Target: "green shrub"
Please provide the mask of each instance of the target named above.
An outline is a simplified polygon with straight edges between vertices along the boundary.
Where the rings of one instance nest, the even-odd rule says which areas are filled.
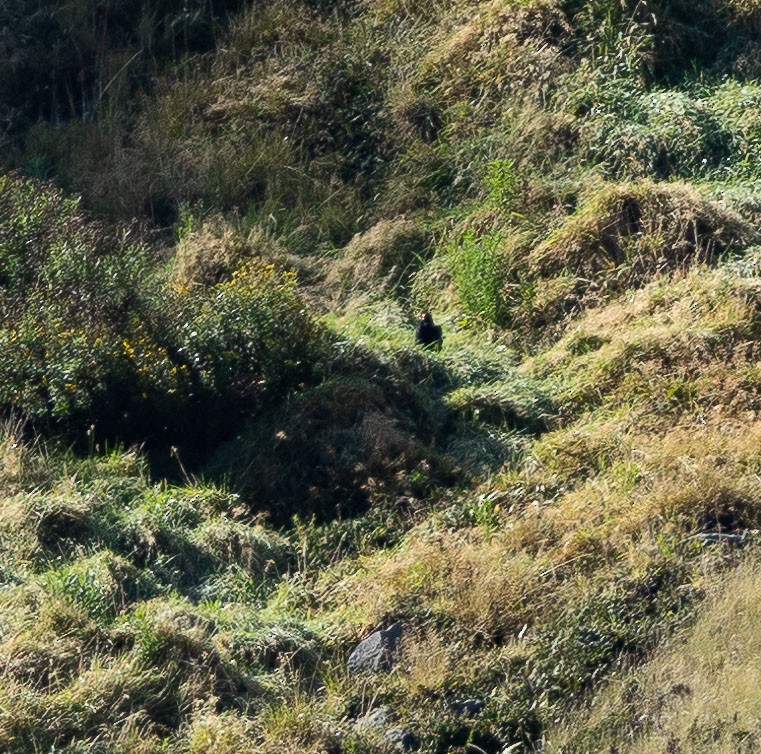
[[[511,203],[516,196],[519,186],[518,177],[516,173],[514,159],[499,159],[488,163],[484,182],[488,193],[489,201],[497,207]]]
[[[309,376],[316,332],[313,324],[307,316],[297,292],[293,273],[283,273],[272,264],[251,261],[235,272],[231,280],[220,283],[201,296],[181,296],[180,303],[187,301],[186,320],[180,324],[183,352],[200,377],[201,383],[216,395],[242,400],[267,392],[278,394],[285,387],[296,384]]]
[[[506,239],[501,232],[493,232],[478,237],[474,231],[467,231],[457,244],[451,244],[447,252],[449,260],[452,277],[463,302],[469,312],[490,322],[501,325],[507,322],[508,307],[505,292],[505,281],[507,272]]]

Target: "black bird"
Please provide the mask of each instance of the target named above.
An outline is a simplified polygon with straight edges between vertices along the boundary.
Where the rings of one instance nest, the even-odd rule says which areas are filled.
[[[416,343],[425,347],[431,347],[436,350],[440,350],[443,342],[442,331],[442,326],[434,324],[432,316],[430,312],[426,312],[420,320],[416,328],[415,335]]]

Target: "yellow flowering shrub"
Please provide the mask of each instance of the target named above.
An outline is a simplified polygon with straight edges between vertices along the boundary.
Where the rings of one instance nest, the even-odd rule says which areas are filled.
[[[129,442],[158,441],[166,444],[193,437],[205,443],[226,432],[247,412],[309,377],[319,341],[315,327],[305,312],[292,274],[259,260],[246,262],[229,279],[207,288],[177,287],[162,279],[144,247],[115,242],[111,247],[81,218],[76,205],[53,190],[34,191],[28,182],[0,176],[0,328],[0,408],[32,419],[39,426],[73,430],[78,437],[94,424],[98,434]]]

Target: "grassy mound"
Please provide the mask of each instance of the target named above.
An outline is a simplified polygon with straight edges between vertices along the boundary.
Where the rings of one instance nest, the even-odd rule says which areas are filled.
[[[379,294],[387,292],[403,292],[415,270],[426,256],[430,245],[430,240],[423,224],[412,219],[402,217],[392,220],[382,220],[364,233],[355,235],[344,250],[342,259],[331,266],[328,283],[342,292],[344,298],[356,295],[361,291],[366,290]]]
[[[742,667],[752,676],[756,600],[726,597],[729,590],[752,590],[761,505],[759,172],[759,14],[755,2],[579,3],[574,0],[199,2],[145,4],[40,0],[0,9],[0,35],[10,63],[0,74],[0,142],[7,147],[0,179],[0,496],[0,749],[11,753],[378,752],[385,734],[357,722],[384,705],[427,754],[622,750],[752,750],[758,738],[755,697],[737,677]],[[349,673],[345,660],[360,639],[398,621],[404,634],[393,669],[369,677]],[[440,352],[414,346],[413,321],[429,308],[445,332]],[[728,717],[708,680],[716,672],[738,713]],[[723,615],[718,655],[704,649]]]

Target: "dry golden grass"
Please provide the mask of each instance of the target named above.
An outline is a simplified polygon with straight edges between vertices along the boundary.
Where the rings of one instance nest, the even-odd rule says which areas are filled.
[[[450,26],[439,24],[439,38],[420,63],[419,77],[425,83],[445,81],[446,85],[440,88],[440,95],[449,103],[471,96],[473,92],[478,92],[479,108],[489,107],[490,102],[499,107],[499,98],[507,93],[529,100],[540,97],[549,79],[563,70],[566,64],[559,52],[561,42],[570,31],[565,17],[554,0],[541,0],[516,4],[505,0],[493,0],[464,15],[451,15],[457,21]]]
[[[445,11],[450,10],[455,3],[444,2],[443,0],[433,0],[429,2],[425,0],[362,0],[362,4],[370,19],[377,23],[382,23],[406,21],[419,18],[425,18],[438,15]]]
[[[220,215],[202,219],[177,245],[172,276],[172,283],[185,287],[196,285],[210,286],[228,278],[245,260],[253,255],[255,244],[249,242]]]
[[[761,618],[761,578],[758,573],[758,559],[754,549],[744,563],[734,571],[709,583],[709,593],[695,624],[654,655],[645,666],[620,682],[614,682],[598,696],[590,711],[569,725],[550,731],[545,750],[550,754],[610,751],[650,754],[673,751],[689,754],[708,751],[723,754],[757,751],[761,738],[758,721],[761,716],[761,661],[756,647]]]
[[[64,479],[42,495],[39,491],[17,493],[14,497],[6,499],[0,509],[0,536],[4,540],[3,554],[4,564],[23,569],[35,561],[43,561],[52,555],[56,555],[81,545],[83,540],[90,536],[93,516],[101,503],[93,496],[86,496],[77,490],[73,479]]]
[[[362,291],[370,291],[376,295],[391,292],[409,280],[411,274],[422,262],[428,251],[429,240],[425,229],[419,221],[404,217],[400,217],[393,220],[382,220],[363,233],[355,235],[346,247],[341,258],[330,266],[326,280],[327,285],[336,292],[338,300],[354,296]]]
[[[734,24],[747,29],[752,33],[758,33],[761,28],[761,4],[756,0],[727,0],[726,4],[728,8]]]
[[[261,716],[260,723],[264,731],[259,750],[262,754],[297,754],[301,752],[308,754],[319,754],[324,751],[329,751],[337,745],[337,738],[334,726],[322,714],[321,705],[314,705],[310,697],[298,693],[283,699],[282,703],[272,707]]]
[[[520,368],[552,380],[556,385],[560,406],[572,412],[586,405],[630,406],[643,403],[660,413],[699,406],[705,411],[721,406],[724,411],[734,409],[738,412],[755,408],[756,351],[753,345],[758,324],[758,298],[761,292],[756,280],[738,278],[723,270],[700,269],[680,276],[655,280],[642,290],[598,309],[587,311],[557,344]]]
[[[215,714],[211,709],[200,709],[189,724],[187,754],[258,754],[261,750],[259,745],[260,737],[256,727],[251,721],[236,713]]]
[[[433,619],[452,625],[454,636],[478,636],[488,639],[504,639],[535,620],[545,606],[543,595],[543,580],[548,574],[549,562],[541,555],[535,556],[515,546],[521,538],[510,527],[501,533],[478,528],[453,532],[445,530],[428,531],[424,528],[410,532],[403,544],[392,553],[385,553],[362,560],[355,574],[331,586],[329,603],[337,615],[345,614],[351,622],[368,626],[378,624],[393,615],[408,614],[412,620]],[[536,542],[528,542],[527,549],[534,549]],[[326,582],[336,577],[328,575]]]
[[[86,668],[96,632],[86,617],[70,605],[60,600],[44,603],[39,613],[26,615],[26,621],[20,622],[18,613],[15,620],[4,620],[6,635],[0,646],[0,671],[4,679],[27,685],[35,690],[47,693],[58,690]]]
[[[541,531],[545,558],[552,563],[576,562],[586,570],[603,565],[625,564],[634,569],[640,567],[656,552],[664,538],[675,545],[684,544],[688,535],[702,528],[722,527],[734,531],[757,527],[761,521],[761,486],[757,477],[761,462],[761,422],[727,418],[721,415],[673,424],[668,420],[652,428],[644,427],[625,414],[603,421],[598,416],[544,436],[534,448],[539,467],[535,474],[546,475],[561,485],[561,494],[548,504],[529,505],[505,520],[533,521],[533,527]]]
[[[0,480],[3,495],[13,495],[18,489],[25,471],[27,457],[31,455],[29,446],[22,441],[23,431],[23,424],[7,422],[0,430]]]

